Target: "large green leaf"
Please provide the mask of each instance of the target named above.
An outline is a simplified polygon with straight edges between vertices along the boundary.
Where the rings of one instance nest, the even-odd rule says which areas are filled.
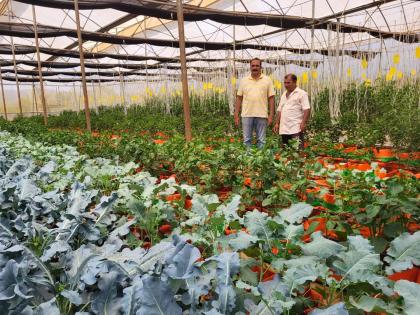
[[[284,278],[285,283],[292,289],[289,290],[293,291],[293,289],[303,290],[303,285],[308,281],[312,282],[319,278],[322,279],[327,279],[329,272],[329,268],[324,264],[320,262],[314,264],[299,265],[290,267],[285,273]]]
[[[266,241],[269,243],[271,239],[272,235],[272,231],[268,228],[267,224],[268,218],[267,219],[267,214],[256,210],[253,211],[248,213],[244,216],[244,223],[248,231],[251,235],[257,236],[257,237]]]
[[[341,251],[345,250],[345,247],[341,245],[336,242],[329,240],[323,237],[321,232],[319,231],[311,234],[312,241],[302,246],[302,250],[305,255],[314,256],[321,258],[327,258],[331,256],[336,255]]]
[[[353,306],[357,308],[366,312],[384,312],[392,314],[398,314],[398,312],[397,308],[393,305],[388,305],[384,300],[365,295],[362,296],[362,297],[357,300],[354,297],[350,296],[350,301]]]
[[[369,244],[369,241],[360,236],[349,236],[349,250],[336,255],[338,259],[333,262],[333,266],[336,272],[343,277],[340,282],[349,283],[366,282],[381,290],[388,295],[392,295],[391,285],[389,280],[377,274],[381,271],[382,264],[380,260],[380,256],[374,252],[373,246]]]
[[[111,272],[103,274],[100,278],[98,282],[98,287],[100,291],[95,297],[92,303],[91,309],[95,314],[102,315],[111,315],[118,314],[122,308],[122,298],[118,297],[117,295],[118,273],[111,271]]]
[[[309,315],[348,315],[349,313],[346,309],[344,303],[337,303],[325,309],[316,309],[310,312]]]
[[[261,283],[258,287],[261,294],[261,301],[257,304],[251,300],[245,300],[245,307],[248,312],[253,315],[264,315],[281,314],[285,311],[291,309],[295,303],[293,299],[290,295],[290,290],[289,286],[282,281],[278,275],[276,275],[273,280]]]
[[[140,257],[135,261],[140,269],[144,272],[151,270],[155,265],[155,264],[159,262],[163,262],[164,258],[171,254],[174,251],[175,247],[172,243],[168,242],[164,242],[162,241],[153,247],[141,257]]]
[[[272,264],[270,265],[277,270],[282,270],[285,268],[289,269],[290,268],[305,265],[309,265],[318,263],[320,261],[319,257],[315,256],[300,256],[302,257],[287,259],[279,259],[273,260]]]
[[[239,220],[237,221],[242,222],[242,218],[238,216],[237,212],[239,208],[241,197],[240,195],[234,195],[231,200],[227,205],[220,205],[217,209],[214,215],[219,216],[223,216],[225,219],[228,224],[232,221]]]
[[[420,265],[420,231],[418,231],[412,235],[408,233],[404,233],[392,241],[388,250],[387,251],[387,256],[384,260],[390,265],[386,267],[387,274],[393,274],[391,273],[402,271],[410,268],[414,265]]]
[[[404,314],[411,315],[418,315],[420,308],[420,285],[416,283],[405,280],[400,280],[395,283],[394,289],[398,294],[404,298]]]
[[[284,240],[289,241],[298,241],[304,233],[304,228],[302,224],[296,225],[290,224],[285,227],[285,228],[281,233],[282,236]]]
[[[314,208],[310,205],[306,203],[301,202],[301,203],[294,204],[289,208],[285,209],[280,212],[279,211],[279,215],[276,220],[280,223],[287,222],[292,224],[295,223],[301,223],[304,217],[308,217],[311,213],[313,209]]]
[[[231,239],[229,240],[229,244],[232,249],[236,251],[239,251],[247,248],[251,246],[251,245],[259,240],[259,238],[253,235],[251,235],[243,231],[241,231]]]
[[[139,296],[139,300],[135,302],[140,304],[136,315],[181,315],[182,311],[180,307],[176,302],[174,298],[174,293],[167,282],[162,281],[160,278],[153,276],[146,276],[142,279],[143,287],[138,289],[140,289]]]

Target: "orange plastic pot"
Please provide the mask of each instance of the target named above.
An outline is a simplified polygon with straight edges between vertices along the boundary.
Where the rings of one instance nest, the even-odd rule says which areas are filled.
[[[163,225],[159,227],[159,232],[163,234],[170,234],[172,231],[172,226],[169,224],[163,224]]]
[[[412,159],[417,160],[419,160],[420,158],[420,152],[413,152],[412,154],[411,152]]]
[[[165,140],[160,139],[156,139],[152,141],[156,144],[160,144],[158,145],[163,144],[167,141]]]
[[[188,210],[191,209],[192,205],[192,200],[188,197],[187,197],[184,204],[184,208]]]
[[[275,273],[271,268],[264,268],[264,270],[262,271],[260,266],[255,266],[251,268],[251,272],[252,271],[259,274],[260,277],[261,272],[265,272],[264,273],[262,277],[262,280],[263,282],[270,281],[274,279]]]
[[[392,149],[388,148],[384,148],[380,149],[374,149],[373,152],[376,158],[390,158],[394,157],[394,152],[393,154]]]
[[[402,160],[409,159],[410,159],[410,157],[409,153],[405,153],[406,152],[402,153],[398,153],[398,155],[397,155],[399,159],[404,159]]]
[[[418,278],[419,268],[417,267],[412,267],[412,268],[399,272],[397,272],[393,274],[388,276],[388,279],[393,280],[391,281],[405,280],[413,282],[416,282]]]
[[[348,147],[343,150],[344,153],[351,153],[356,151],[357,149],[357,147],[355,146],[350,146],[352,147]]]
[[[326,230],[326,225],[327,219],[325,218],[311,218],[305,221],[304,220],[303,226],[305,231],[309,229],[310,225],[314,222],[318,222],[318,224],[315,229],[314,232],[318,231],[325,232]]]
[[[362,227],[359,230],[360,234],[365,238],[370,238],[371,236],[371,232],[369,228],[370,227],[364,227],[366,226]]]
[[[319,179],[315,180],[315,183],[320,186],[326,187],[330,187],[331,185],[326,181],[328,180],[322,179]]]
[[[250,187],[252,182],[251,178],[250,177],[246,177],[244,180],[243,185],[246,186]]]
[[[175,194],[169,195],[166,197],[167,202],[168,201],[177,201],[181,200],[182,196],[181,198],[181,194],[177,193],[173,193]]]
[[[371,166],[367,163],[360,163],[355,165],[355,169],[359,170],[360,171],[367,171],[371,169]]]
[[[323,196],[323,199],[326,203],[333,204],[335,203],[335,196],[333,194],[327,193]]]
[[[414,222],[409,222],[407,225],[407,229],[410,233],[414,233],[420,230],[420,224],[418,224]]]

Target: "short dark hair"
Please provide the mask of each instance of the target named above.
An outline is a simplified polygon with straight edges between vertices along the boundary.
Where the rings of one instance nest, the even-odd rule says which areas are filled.
[[[262,63],[262,60],[256,57],[255,57],[250,60],[250,64],[253,63],[251,62],[256,60],[259,61],[261,67]]]
[[[285,79],[290,78],[293,82],[297,82],[297,76],[295,74],[289,73],[290,74],[286,74],[284,78]]]

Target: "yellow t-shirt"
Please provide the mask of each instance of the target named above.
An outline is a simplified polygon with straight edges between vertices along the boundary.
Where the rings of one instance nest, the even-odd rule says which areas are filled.
[[[237,93],[238,96],[243,96],[242,106],[242,110],[241,117],[257,117],[268,118],[268,98],[275,95],[273,84],[271,79],[265,75],[261,74],[260,78],[254,79],[250,76],[243,78],[240,83]]]

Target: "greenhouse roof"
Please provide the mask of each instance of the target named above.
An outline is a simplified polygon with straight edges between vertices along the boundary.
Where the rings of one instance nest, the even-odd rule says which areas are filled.
[[[260,0],[191,0],[184,2],[186,52],[190,67],[221,67],[229,59],[245,61],[255,57],[270,60],[277,60],[278,63],[320,61],[322,56],[347,55],[359,58],[368,58],[376,54],[385,39],[388,46],[407,45],[419,42],[420,18],[420,2],[412,0],[381,0],[377,1],[357,0],[334,1],[330,0]],[[128,69],[175,67],[179,59],[178,32],[175,1],[148,0],[141,1],[133,0],[79,0],[80,14],[84,50],[89,63],[101,65],[97,69],[123,68]],[[45,68],[65,68],[64,64],[70,63],[68,71],[79,72],[80,68],[73,65],[79,57],[75,19],[74,2],[69,0],[22,0],[14,1],[2,0],[0,4],[0,61],[5,69],[12,67],[12,49],[14,45],[18,70],[34,70],[36,63],[32,4],[36,4],[36,17],[40,41],[41,59]]]

